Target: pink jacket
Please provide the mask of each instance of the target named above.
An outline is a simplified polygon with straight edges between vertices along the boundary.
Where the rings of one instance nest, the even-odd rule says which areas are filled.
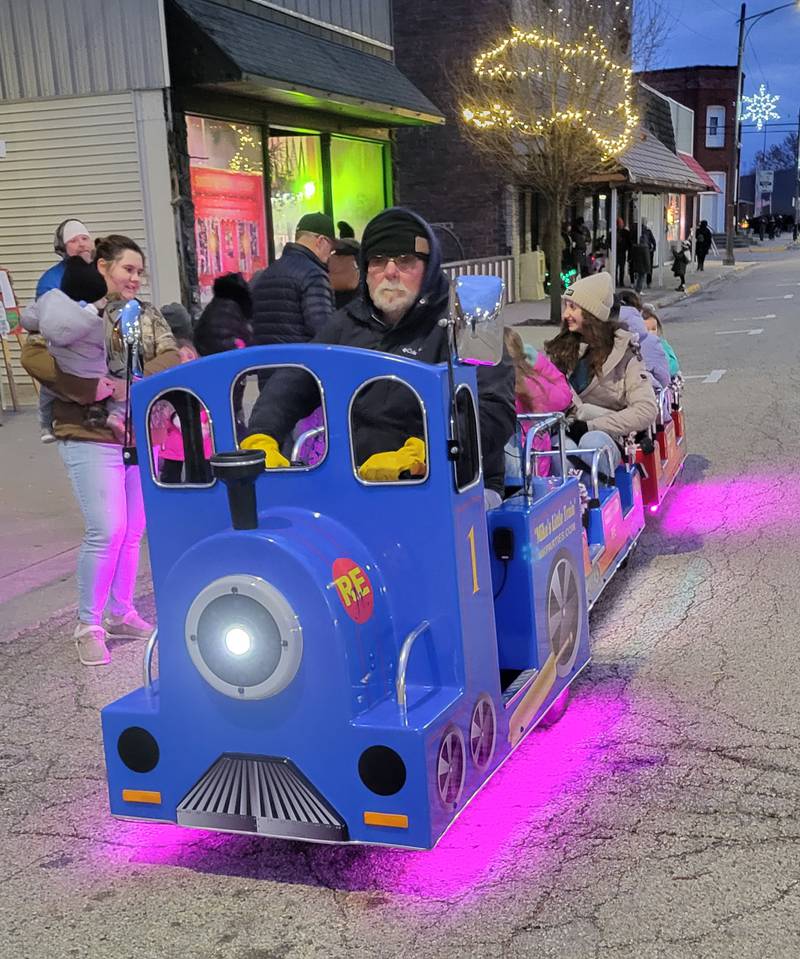
[[[566,378],[545,354],[540,351],[533,366],[536,377],[527,377],[526,382],[533,401],[533,410],[525,408],[518,397],[515,401],[517,414],[531,412],[540,413],[563,412],[573,403],[572,391]],[[539,436],[534,443],[534,449],[541,451],[548,451],[552,448],[548,436]],[[537,472],[539,476],[548,476],[551,471],[550,459],[542,458],[538,461]],[[521,425],[521,438],[524,445],[528,432],[532,425],[530,421],[523,421]]]

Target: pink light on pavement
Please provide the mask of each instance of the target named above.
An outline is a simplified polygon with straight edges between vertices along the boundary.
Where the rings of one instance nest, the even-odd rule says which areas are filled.
[[[621,692],[586,688],[575,694],[563,718],[553,728],[531,734],[466,809],[433,851],[411,851],[364,846],[326,846],[186,829],[171,825],[113,821],[105,808],[97,811],[98,820],[108,824],[93,856],[99,872],[127,870],[131,865],[188,868],[198,872],[307,885],[328,885],[337,889],[377,892],[417,901],[421,908],[428,900],[465,900],[479,895],[489,879],[546,881],[547,871],[556,865],[563,852],[564,838],[574,824],[578,843],[580,823],[573,823],[573,806],[591,790],[593,783],[621,773],[614,754],[626,737],[616,728],[624,719],[630,706]]]
[[[662,510],[661,531],[672,537],[715,536],[724,537],[733,534],[755,534],[767,529],[795,538],[800,530],[800,520],[793,495],[788,491],[785,477],[796,475],[797,468],[784,465],[771,476],[748,475],[718,478],[687,485],[677,484],[671,491]]]

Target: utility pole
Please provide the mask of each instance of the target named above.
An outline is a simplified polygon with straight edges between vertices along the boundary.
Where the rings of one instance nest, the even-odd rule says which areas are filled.
[[[793,226],[793,239],[796,240],[798,235],[799,215],[800,211],[798,208],[800,204],[800,110],[798,110],[797,150],[797,159],[795,171],[794,187],[793,216],[794,221]]]
[[[735,121],[734,128],[735,146],[734,150],[735,158],[735,167],[733,171],[733,182],[727,184],[728,195],[732,200],[727,207],[726,251],[723,261],[723,265],[735,265],[734,246],[734,235],[738,217],[739,189],[739,175],[741,159],[741,115],[743,72],[743,65],[745,42],[746,4],[742,2],[739,23],[739,35],[737,69]]]

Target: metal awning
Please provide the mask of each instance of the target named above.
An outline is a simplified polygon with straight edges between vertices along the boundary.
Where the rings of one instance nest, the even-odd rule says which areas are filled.
[[[682,193],[708,192],[708,186],[680,157],[673,153],[650,133],[640,128],[635,135],[633,144],[618,160],[619,167],[626,172],[629,184],[642,188],[654,187],[671,192]]]
[[[678,156],[689,168],[698,177],[706,184],[707,192],[722,193],[721,189],[714,181],[708,173],[693,156],[678,151]]]
[[[391,60],[366,53],[356,48],[311,35],[208,0],[172,0],[228,61],[227,73],[197,85],[311,109],[392,125],[442,124],[445,118],[434,104],[406,78]]]

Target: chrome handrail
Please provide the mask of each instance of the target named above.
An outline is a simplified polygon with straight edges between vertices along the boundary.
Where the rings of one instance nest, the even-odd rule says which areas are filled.
[[[430,622],[423,620],[417,627],[408,634],[402,645],[398,659],[396,685],[397,700],[404,726],[408,724],[407,701],[406,676],[408,664],[413,645],[420,635],[430,628]]]
[[[531,420],[535,423],[526,435],[523,459],[523,489],[525,497],[530,497],[536,462],[539,457],[546,457],[551,458],[558,455],[560,459],[562,485],[566,478],[565,425],[565,416],[560,413],[549,413],[547,414],[518,414],[517,420]],[[541,451],[532,448],[536,437],[550,431],[556,424],[559,428],[559,446],[557,450]]]
[[[158,632],[158,628],[156,627],[148,640],[144,650],[143,673],[143,683],[145,691],[149,694],[152,690],[152,664],[153,656],[157,642]]]
[[[325,432],[325,426],[318,426],[305,431],[298,437],[293,446],[290,461],[293,463],[297,461],[303,445],[307,440],[312,439]]]
[[[659,405],[657,424],[659,426],[663,426],[671,420],[672,398],[669,388],[665,388],[660,390],[656,390],[656,397]]]
[[[599,463],[603,456],[607,458],[609,469],[608,477],[613,478],[615,474],[615,470],[610,449],[605,446],[597,448],[579,448],[571,452],[572,455],[580,456],[586,453],[592,453],[591,478],[593,497],[597,501],[599,498]]]

